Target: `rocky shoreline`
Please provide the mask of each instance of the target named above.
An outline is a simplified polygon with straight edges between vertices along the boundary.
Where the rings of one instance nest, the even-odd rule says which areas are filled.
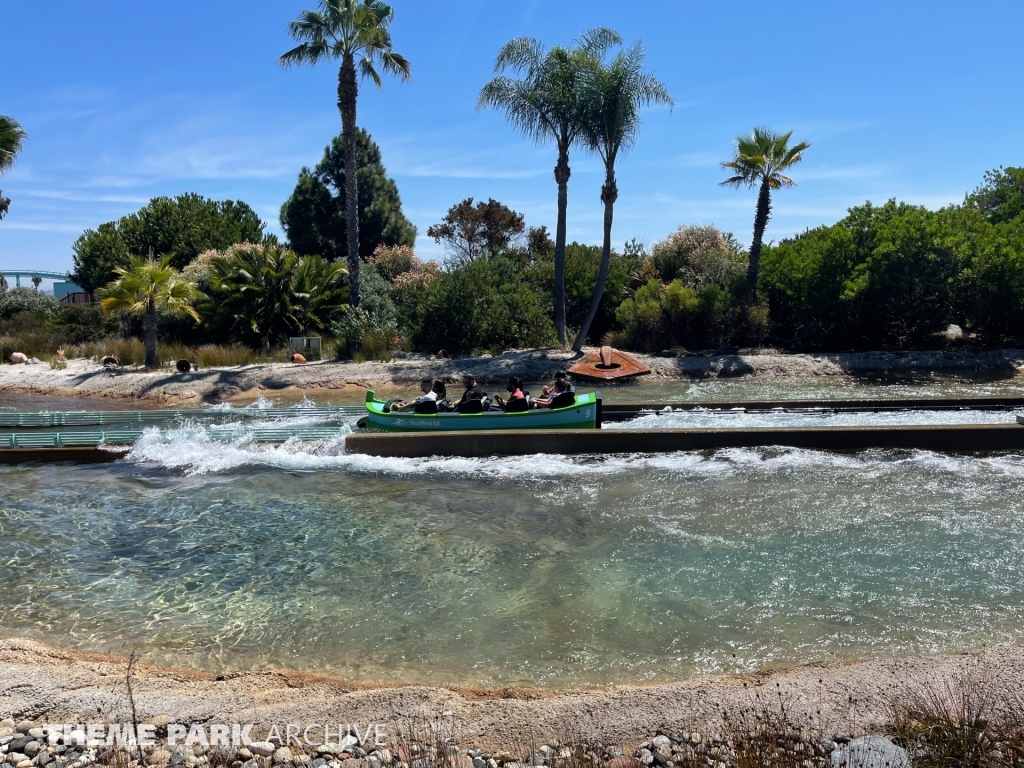
[[[949,690],[950,681],[967,681],[973,695],[1004,702],[1024,702],[1024,647],[1004,644],[972,654],[811,664],[744,674],[699,676],[683,681],[567,691],[408,686],[376,687],[309,673],[260,671],[215,675],[136,664],[132,678],[132,698],[127,697],[127,660],[113,656],[76,653],[24,639],[0,639],[0,718],[9,720],[0,730],[0,759],[10,768],[83,768],[95,761],[129,768],[132,762],[101,745],[44,744],[30,728],[62,723],[66,735],[86,723],[153,723],[158,734],[166,734],[170,723],[182,724],[176,744],[159,737],[144,762],[156,768],[222,765],[232,768],[314,768],[495,768],[528,768],[547,764],[556,768],[667,768],[671,765],[718,768],[744,764],[735,757],[753,733],[771,733],[772,751],[792,760],[792,768],[819,768],[851,737],[886,732],[893,724],[894,705],[915,689]],[[252,725],[251,740],[271,742],[260,750],[219,751],[220,745],[182,744],[185,729],[219,723]],[[377,723],[383,736],[370,747],[341,737],[345,722],[365,731]],[[307,743],[297,744],[286,737],[288,724],[314,728]],[[312,725],[330,724],[330,737]]]
[[[239,746],[177,743],[168,737],[167,717],[157,717],[149,724],[157,737],[149,745],[109,745],[106,739],[89,739],[86,724],[68,725],[67,730],[51,736],[50,729],[33,720],[16,721],[10,718],[0,721],[0,765],[12,768],[88,768],[92,766],[114,766],[118,768],[254,768],[573,768],[584,765],[596,768],[729,768],[740,764],[751,744],[764,740],[752,732],[747,738],[695,732],[659,733],[639,744],[630,754],[620,746],[586,741],[548,744],[512,751],[461,747],[444,733],[435,731],[426,741],[404,738],[388,746],[347,733],[340,741],[304,747],[299,739],[246,741]],[[821,738],[793,730],[771,743],[758,744],[759,752],[768,746],[777,763],[808,768],[824,768],[829,765],[848,766],[874,756],[885,768],[910,768],[909,753],[882,736],[852,737],[844,732]]]
[[[468,372],[485,384],[501,383],[512,374],[529,381],[545,380],[573,364],[573,354],[557,349],[508,352],[504,355],[446,359],[409,355],[388,363],[327,361],[307,364],[272,364],[210,369],[181,373],[169,371],[108,370],[91,360],[69,360],[65,369],[51,369],[46,365],[0,365],[0,391],[62,396],[148,400],[165,403],[224,400],[249,394],[290,389],[333,390],[360,389],[415,385],[423,377],[440,378],[455,384]],[[690,354],[679,357],[640,355],[635,356],[649,367],[653,379],[700,380],[743,377],[773,378],[859,375],[914,372],[1011,371],[1024,370],[1024,350],[867,352],[855,353],[786,354],[771,350],[742,350],[734,354]]]

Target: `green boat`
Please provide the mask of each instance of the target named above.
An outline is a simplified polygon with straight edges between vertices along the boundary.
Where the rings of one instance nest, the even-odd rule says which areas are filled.
[[[391,411],[389,406],[392,401],[386,402],[375,397],[375,393],[371,390],[366,393],[365,404],[368,414],[359,421],[358,426],[391,431],[423,432],[428,431],[504,430],[517,429],[587,429],[600,428],[601,412],[601,398],[599,392],[577,394],[575,404],[562,408],[541,408],[515,413],[507,413],[500,411],[485,411],[481,413],[457,413],[417,414],[410,410]]]

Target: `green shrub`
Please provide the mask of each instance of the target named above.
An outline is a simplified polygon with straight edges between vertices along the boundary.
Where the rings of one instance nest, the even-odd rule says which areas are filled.
[[[38,292],[31,288],[23,287],[17,287],[0,294],[0,319],[8,319],[17,314],[24,313],[34,313],[44,316],[48,320],[55,316],[60,310],[60,304],[52,295]]]
[[[545,346],[554,343],[554,332],[548,295],[534,281],[535,274],[521,263],[504,257],[481,259],[442,272],[427,285],[423,298],[421,323],[413,340],[415,348],[431,352],[444,349],[453,354],[469,353],[479,350],[499,352],[512,348]]]

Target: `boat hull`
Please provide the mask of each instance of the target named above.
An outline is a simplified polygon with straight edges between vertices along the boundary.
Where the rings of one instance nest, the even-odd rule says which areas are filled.
[[[579,395],[574,405],[559,409],[538,409],[520,413],[509,413],[490,411],[478,414],[442,413],[434,415],[419,415],[408,411],[387,413],[383,411],[385,403],[376,398],[373,391],[368,391],[366,398],[366,408],[365,427],[390,431],[421,432],[540,429],[591,429],[599,427],[600,398],[598,393],[591,392]]]

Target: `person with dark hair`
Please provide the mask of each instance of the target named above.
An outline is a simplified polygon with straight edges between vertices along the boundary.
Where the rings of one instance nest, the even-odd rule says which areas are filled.
[[[454,410],[460,413],[465,413],[469,414],[480,413],[486,410],[485,401],[486,395],[479,386],[474,376],[470,374],[466,374],[463,378],[463,385],[465,390],[459,401],[454,405]]]
[[[467,374],[463,376],[463,385],[465,390],[463,395],[459,402],[461,404],[469,400],[483,400],[486,395],[480,387],[475,377],[471,374]]]
[[[400,410],[425,404],[428,402],[437,402],[437,394],[434,390],[434,380],[429,378],[423,378],[420,384],[422,395],[413,402],[408,402],[402,401],[393,405],[392,410]]]
[[[519,412],[528,410],[528,402],[522,390],[522,381],[517,377],[509,377],[509,381],[506,389],[509,393],[508,400],[503,399],[500,395],[496,395],[494,399],[500,408],[506,412]]]
[[[570,406],[575,403],[575,396],[571,389],[567,378],[556,378],[553,389],[545,397],[539,398],[532,398],[530,402],[531,407],[540,408],[561,408]]]
[[[553,385],[549,386],[545,385],[542,389],[543,397],[547,398],[557,393],[557,384],[560,380],[566,384],[566,391],[574,391],[567,372],[563,370],[555,373]]]
[[[446,386],[443,380],[439,379],[434,379],[432,385],[432,391],[436,396],[437,407],[438,411],[445,412],[451,410],[451,405],[447,398]]]

